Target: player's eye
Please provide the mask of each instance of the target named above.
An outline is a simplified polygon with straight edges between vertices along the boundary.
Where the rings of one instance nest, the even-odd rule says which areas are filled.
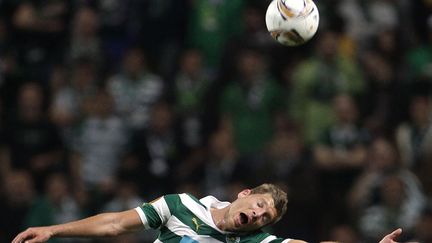
[[[258,207],[262,208],[263,207],[263,203],[261,202],[259,202],[257,203]]]

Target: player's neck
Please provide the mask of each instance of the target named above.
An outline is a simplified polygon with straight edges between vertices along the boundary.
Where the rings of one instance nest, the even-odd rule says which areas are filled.
[[[214,224],[221,230],[226,230],[225,214],[227,213],[230,207],[231,206],[226,206],[228,207],[220,208],[221,209],[215,208],[211,208],[210,211]]]

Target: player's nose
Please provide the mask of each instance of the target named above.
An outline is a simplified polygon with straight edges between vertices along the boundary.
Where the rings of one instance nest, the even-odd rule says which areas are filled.
[[[253,216],[254,218],[258,218],[262,216],[265,212],[265,210],[261,208],[256,208],[258,209],[254,209],[253,212]]]

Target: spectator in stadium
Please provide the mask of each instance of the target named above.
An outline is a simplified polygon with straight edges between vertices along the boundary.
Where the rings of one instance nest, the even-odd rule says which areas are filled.
[[[51,96],[51,100],[49,106],[49,115],[51,120],[56,124],[63,130],[63,126],[64,127],[70,126],[73,122],[72,116],[70,114],[69,110],[66,105],[64,108],[67,111],[62,111],[61,107],[66,104],[70,104],[72,100],[66,99],[68,102],[59,99],[59,95],[62,91],[62,89],[66,89],[69,85],[68,71],[66,70],[66,66],[61,64],[52,67],[49,79],[49,88]]]
[[[187,43],[192,46],[197,47],[202,52],[206,62],[204,63],[205,67],[213,71],[219,67],[220,63],[220,58],[224,48],[228,40],[242,30],[242,22],[237,20],[242,13],[246,2],[243,0],[223,0],[219,1],[203,0],[199,0],[192,3],[188,28]]]
[[[431,11],[430,3],[424,3],[425,6],[423,6],[428,14],[423,18],[421,17],[417,19],[422,20],[418,25],[421,29],[418,34],[424,35],[424,38],[418,41],[417,45],[410,49],[406,51],[407,54],[405,58],[409,68],[410,77],[414,80],[421,79],[428,80],[428,81],[432,80],[432,74],[431,70],[432,60],[432,15],[430,15],[430,9]]]
[[[305,241],[290,239],[283,239],[259,230],[264,226],[273,224],[280,220],[286,210],[287,202],[287,194],[277,186],[270,184],[263,184],[252,189],[245,189],[238,193],[238,198],[233,202],[222,202],[210,195],[199,200],[189,194],[172,194],[161,197],[149,203],[145,203],[140,207],[122,212],[101,214],[81,220],[60,225],[32,228],[20,233],[12,242],[19,243],[30,240],[35,243],[44,242],[53,237],[91,237],[114,236],[137,231],[141,229],[159,228],[161,232],[156,242],[174,241],[179,242],[221,241],[232,242],[280,242],[303,243]],[[400,228],[382,239],[381,243],[391,243],[401,232]]]
[[[0,239],[2,242],[6,242],[14,237],[14,235],[18,233],[20,228],[24,225],[27,215],[31,207],[36,196],[36,193],[31,175],[26,170],[14,170],[7,175],[4,179],[4,183],[2,183],[2,192],[0,203],[0,212],[2,216],[0,219]]]
[[[238,164],[238,154],[235,147],[231,130],[222,130],[222,129],[215,132],[210,136],[207,155],[207,158],[205,159],[203,173],[204,173],[203,180],[204,191],[209,194],[219,198],[229,198],[229,183],[237,176],[235,172]]]
[[[204,142],[204,124],[203,117],[204,113],[207,108],[204,102],[212,80],[209,75],[205,70],[203,66],[203,57],[200,51],[196,49],[187,49],[182,53],[179,64],[179,69],[175,77],[173,89],[175,104],[175,111],[178,115],[178,121],[182,136],[182,143],[188,148],[194,149],[202,146]]]
[[[83,102],[84,116],[82,120],[74,130],[73,146],[71,151],[70,158],[71,173],[74,181],[74,189],[82,195],[88,194],[92,200],[99,196],[105,196],[111,194],[115,184],[115,179],[116,172],[120,165],[121,160],[125,154],[129,136],[129,132],[126,125],[123,120],[116,116],[113,111],[113,100],[110,94],[101,88],[94,96],[86,98]]]
[[[12,41],[14,49],[18,51],[19,65],[25,69],[27,74],[34,78],[43,80],[48,77],[49,70],[51,65],[62,60],[68,38],[69,24],[69,17],[72,10],[71,1],[64,0],[45,2],[32,0],[28,1],[11,2],[10,17],[12,23],[13,37]]]
[[[97,91],[97,81],[98,77],[95,63],[88,59],[84,58],[75,59],[70,71],[63,70],[63,67],[57,67],[53,70],[51,80],[51,93],[52,97],[50,105],[50,118],[61,130],[63,136],[63,140],[69,150],[72,146],[73,128],[84,116],[82,107],[85,100],[93,96]]]
[[[75,14],[72,22],[73,30],[72,28],[71,42],[69,48],[68,58],[71,63],[74,63],[75,60],[85,58],[92,61],[94,63],[99,67],[102,63],[101,62],[103,57],[100,37],[98,34],[99,21],[99,17],[96,11],[89,7],[82,6],[78,9]]]
[[[282,114],[284,108],[283,95],[282,89],[275,79],[271,75],[266,64],[266,57],[259,49],[246,47],[240,51],[236,62],[237,74],[229,85],[223,91],[220,100],[220,109],[222,116],[221,125],[227,125],[232,126],[234,135],[235,144],[238,149],[240,156],[250,158],[254,157],[258,153],[262,152],[269,142],[274,132],[274,124],[277,117]]]
[[[374,139],[369,147],[367,164],[363,171],[354,182],[348,194],[348,205],[353,209],[352,212],[361,212],[368,207],[380,203],[380,199],[375,195],[381,186],[385,177],[390,173],[395,173],[400,176],[401,179],[406,187],[404,191],[408,197],[420,202],[424,200],[424,196],[422,191],[422,187],[414,173],[401,166],[398,152],[395,145],[389,140],[382,137]]]
[[[151,71],[143,50],[137,47],[132,47],[127,50],[123,59],[122,69],[110,77],[107,82],[108,91],[110,92],[114,99],[114,108],[116,114],[126,120],[127,125],[134,130],[145,129],[149,124],[150,117],[149,117],[151,105],[153,105],[163,94],[165,86],[162,79]]]
[[[360,174],[366,163],[367,151],[367,145],[369,138],[369,134],[360,124],[357,104],[352,96],[345,94],[339,94],[333,98],[332,104],[335,120],[330,126],[326,128],[318,141],[312,148],[314,161],[317,171],[317,176],[321,194],[319,197],[323,205],[329,205],[323,211],[324,215],[320,219],[328,219],[330,215],[334,215],[341,214],[340,218],[345,218],[346,211],[345,207],[346,203],[346,195],[355,179]]]
[[[165,80],[171,78],[173,74],[178,69],[177,60],[185,48],[185,39],[188,25],[193,25],[194,23],[190,22],[190,16],[191,6],[197,1],[170,1],[168,2],[156,0],[148,1],[128,1],[129,8],[128,23],[126,30],[130,32],[128,35],[122,35],[129,37],[129,43],[139,43],[144,47],[149,58],[152,60],[156,67],[155,71]],[[113,12],[106,15],[108,18],[117,12],[117,9],[113,9]],[[123,0],[117,0],[120,6],[125,5]],[[106,1],[100,0],[101,3]]]
[[[78,203],[73,196],[72,191],[68,182],[68,179],[64,173],[54,172],[47,179],[45,187],[45,193],[34,200],[27,213],[25,221],[23,225],[30,226],[39,226],[64,223],[82,218],[84,216],[83,212],[79,206]],[[60,239],[54,242],[73,242],[69,239]]]
[[[367,152],[366,145],[368,141],[368,133],[363,129],[360,126],[358,118],[358,110],[354,98],[348,95],[341,94],[335,97],[333,101],[333,107],[336,119],[335,123],[333,125],[326,129],[319,142],[314,147],[314,156],[318,167],[324,170],[332,171],[348,169],[360,169],[363,167],[366,157]]]
[[[278,119],[275,131],[273,137],[265,151],[264,157],[258,170],[253,171],[254,176],[252,179],[249,172],[243,181],[271,181],[276,182],[280,185],[285,185],[290,196],[289,207],[287,214],[280,222],[271,228],[275,234],[281,234],[294,235],[309,242],[317,242],[320,238],[318,231],[317,223],[319,222],[316,218],[323,207],[319,205],[319,190],[318,177],[312,160],[310,151],[304,144],[303,138],[297,125],[288,122],[284,119]],[[236,171],[247,171],[247,168],[242,168]],[[234,176],[239,177],[240,172],[236,172]],[[309,210],[301,210],[306,207]]]
[[[62,158],[64,150],[62,141],[57,126],[47,119],[45,104],[46,100],[46,95],[41,85],[35,82],[28,82],[20,87],[17,99],[17,108],[15,114],[11,114],[8,118],[5,130],[5,137],[6,141],[2,156],[4,159],[2,168],[6,174],[10,170],[21,169],[29,170],[35,181],[36,188],[39,192],[43,191],[46,176],[53,171],[64,166]]]
[[[306,147],[304,146],[304,142],[297,125],[288,123],[284,118],[276,120],[275,131],[271,140],[265,150],[265,158],[259,170],[260,172],[260,178],[266,180],[280,181],[290,180],[297,177],[300,174],[311,168],[306,168],[312,164],[308,163],[309,159],[309,154]]]
[[[139,5],[140,2],[125,2],[121,0],[113,0],[108,2],[103,0],[97,0],[95,1],[87,1],[82,5],[87,5],[91,8],[93,8],[97,15],[98,30],[97,34],[100,39],[102,49],[107,59],[107,63],[106,63],[108,70],[119,66],[121,61],[121,56],[127,48],[127,44],[133,43],[136,39],[132,38],[130,34],[131,26],[135,26],[139,19],[133,12],[142,11],[139,13],[144,15],[142,6]]]
[[[401,63],[400,45],[400,41],[395,31],[385,30],[378,32],[373,42],[371,42],[371,47],[359,53],[359,64],[362,66],[367,84],[367,90],[362,98],[362,112],[364,116],[365,125],[371,133],[376,134],[386,132],[390,132],[393,127],[401,118],[403,111],[400,107],[405,101],[404,96],[406,92],[403,88],[402,82],[406,71],[405,65]]]
[[[234,71],[236,59],[231,57],[235,56],[245,45],[249,46],[253,46],[273,55],[283,51],[283,46],[276,42],[274,40],[268,33],[265,23],[265,12],[268,3],[266,2],[251,0],[245,5],[241,15],[239,16],[243,22],[243,26],[242,30],[230,37],[227,42],[220,60],[219,71],[220,69],[220,76],[226,76]],[[223,79],[225,77],[218,77]],[[291,49],[290,51],[296,51]],[[275,47],[280,47],[279,49]]]
[[[400,152],[402,163],[407,167],[418,172],[420,161],[425,158],[428,158],[432,156],[430,149],[432,146],[432,126],[431,122],[432,114],[432,104],[427,94],[413,94],[409,103],[409,121],[400,124],[397,128],[395,136],[396,136],[398,148]]]
[[[26,73],[24,68],[19,64],[17,53],[12,49],[7,49],[0,54],[0,57],[2,61],[2,65],[0,67],[0,98],[2,101],[5,114],[15,112],[16,97],[17,91],[22,84],[27,81],[26,77],[27,73]]]
[[[332,100],[337,94],[344,93],[348,94],[354,97],[361,95],[365,89],[365,83],[359,65],[351,57],[341,54],[339,49],[341,40],[341,33],[336,30],[330,29],[326,29],[319,33],[321,38],[317,39],[314,55],[298,64],[293,71],[290,102],[290,115],[298,124],[302,124],[302,128],[306,143],[311,144],[316,143],[327,127],[334,121],[334,117],[332,109]]]
[[[360,230],[366,242],[374,242],[378,240],[378,236],[390,230],[395,227],[403,227],[405,231],[405,235],[406,239],[412,237],[415,225],[421,214],[421,211],[424,205],[424,201],[414,197],[409,197],[408,188],[401,176],[397,174],[388,174],[383,180],[378,189],[378,195],[380,198],[380,202],[374,205],[367,207],[364,211],[360,213],[358,222]]]
[[[153,104],[150,108],[149,119],[149,123],[146,129],[137,130],[133,134],[131,138],[130,150],[122,164],[119,172],[123,178],[129,178],[141,187],[139,189],[141,194],[151,198],[159,196],[164,192],[173,192],[174,183],[175,179],[178,175],[175,171],[180,148],[178,144],[178,137],[174,128],[175,115],[171,104],[163,99]],[[150,183],[153,186],[149,187]],[[187,173],[190,171],[183,171]]]

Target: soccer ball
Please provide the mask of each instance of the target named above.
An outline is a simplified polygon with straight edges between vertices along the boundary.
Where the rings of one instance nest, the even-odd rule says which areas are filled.
[[[319,22],[319,14],[318,9],[312,0],[273,0],[269,5],[266,12],[266,26],[272,37],[281,44],[289,46],[297,46],[303,44],[312,38],[315,34],[318,28]]]

